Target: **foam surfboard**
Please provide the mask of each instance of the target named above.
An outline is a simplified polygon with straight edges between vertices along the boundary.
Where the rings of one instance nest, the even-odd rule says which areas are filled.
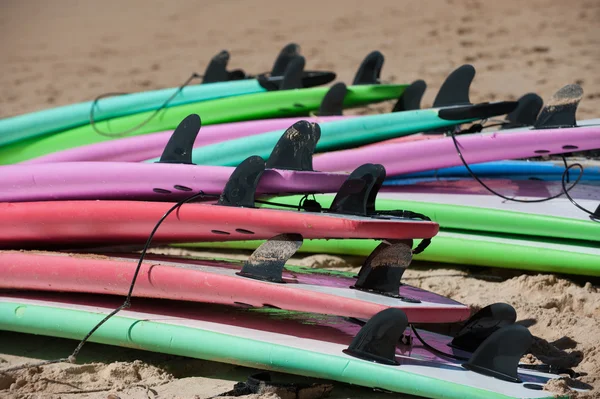
[[[368,318],[387,307],[395,307],[403,310],[413,323],[450,323],[466,320],[470,313],[468,307],[450,299],[400,282],[400,275],[410,262],[411,254],[409,244],[399,243],[388,249],[387,244],[366,263],[365,270],[374,265],[398,269],[396,282],[385,281],[393,287],[384,292],[374,289],[384,281],[365,285],[366,277],[359,281],[349,273],[330,272],[298,267],[288,267],[284,269],[283,265],[302,243],[302,237],[298,235],[282,235],[271,239],[244,262],[237,262],[182,258],[147,255],[138,275],[133,296],[138,297],[155,298],[259,307],[267,306],[290,310],[329,314],[349,317]],[[3,277],[0,288],[15,290],[39,290],[44,291],[90,293],[106,295],[127,295],[138,260],[139,254],[101,254],[42,252],[0,251],[0,267]],[[384,257],[393,257],[397,264],[386,266]],[[270,251],[274,251],[267,262],[261,256]],[[260,273],[249,273],[249,269],[258,269]],[[264,278],[259,274],[268,270],[269,274]],[[387,280],[394,278],[391,273]]]
[[[478,398],[556,398],[551,392],[542,390],[542,385],[558,375],[519,368],[519,359],[527,350],[532,341],[531,335],[525,327],[513,324],[506,325],[490,334],[472,353],[449,347],[453,339],[421,331],[425,341],[456,355],[468,356],[469,361],[454,361],[432,356],[431,351],[414,340],[400,343],[409,321],[400,309],[386,309],[370,319],[364,326],[337,317],[267,310],[244,309],[214,305],[165,302],[136,299],[129,308],[112,317],[91,336],[90,340],[94,342],[224,362],[338,381],[395,392],[429,397],[453,399]],[[97,323],[120,304],[120,298],[94,296],[4,293],[0,298],[0,329],[11,331],[74,339],[80,339]],[[491,353],[493,359],[499,355],[494,347],[505,350],[504,367],[486,364],[481,358]]]
[[[162,110],[153,118],[154,111],[150,111],[112,119],[60,132],[47,136],[23,140],[0,148],[0,164],[12,164],[49,154],[58,151],[111,140],[119,137],[134,136],[158,132],[175,128],[179,122],[189,114],[194,113],[201,115],[205,125],[248,120],[297,116],[306,116],[319,109],[325,97],[334,89],[334,94],[339,92],[338,85],[331,89],[320,87],[284,90],[244,95],[176,106]],[[407,85],[364,84],[345,87],[341,101],[345,107],[350,107],[399,98]],[[297,73],[301,76],[304,61],[303,60]],[[125,134],[122,133],[131,129],[135,130]]]
[[[207,67],[200,85],[190,85],[180,88],[172,88],[119,95],[92,101],[82,102],[6,118],[0,120],[0,146],[18,141],[89,124],[92,111],[95,122],[153,110],[163,106],[167,108],[179,105],[280,89],[280,84],[284,80],[285,70],[294,54],[298,55],[298,45],[294,50],[288,45],[282,51],[275,62],[270,74],[262,74],[252,79],[241,70],[227,71],[226,67],[230,57],[228,51],[222,51],[213,58]],[[307,87],[327,83],[335,78],[335,73],[312,71],[302,77],[302,86]],[[293,50],[292,54],[287,50]]]

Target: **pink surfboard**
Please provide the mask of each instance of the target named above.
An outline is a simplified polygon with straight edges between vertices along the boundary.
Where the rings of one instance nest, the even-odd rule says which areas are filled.
[[[506,131],[461,135],[456,138],[465,160],[470,164],[510,159],[528,158],[548,154],[554,154],[595,149],[600,148],[600,126],[586,126],[574,128]],[[315,155],[314,160],[314,169],[324,171],[351,171],[360,165],[369,162],[375,162],[383,165],[386,169],[387,175],[397,175],[462,165],[451,137],[445,137],[428,140],[382,144]]]
[[[142,265],[133,293],[134,297],[139,297],[214,303],[229,305],[240,304],[254,307],[273,306],[281,309],[362,318],[369,318],[385,308],[393,307],[402,309],[413,323],[441,323],[462,321],[469,317],[470,311],[468,307],[445,297],[408,285],[400,284],[397,298],[351,288],[357,281],[350,276],[298,267],[283,271],[283,282],[264,281],[239,275],[243,263],[218,261],[185,259],[149,255]],[[49,252],[0,251],[0,269],[3,276],[0,282],[0,288],[8,289],[116,295],[127,295],[139,256],[138,254],[115,255],[76,254]]]
[[[57,152],[22,162],[24,164],[35,164],[57,162],[108,161],[117,162],[138,162],[159,157],[173,133],[173,130],[146,135],[123,138],[79,147]],[[193,147],[196,148],[215,143],[281,129],[285,129],[301,119],[317,123],[321,123],[354,117],[352,116],[325,116],[321,117],[301,118],[285,118],[238,122],[206,126],[202,128],[201,132],[194,141]]]

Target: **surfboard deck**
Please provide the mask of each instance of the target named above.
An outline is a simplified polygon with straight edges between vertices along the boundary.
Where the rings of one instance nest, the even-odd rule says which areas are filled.
[[[279,234],[292,232],[302,234],[305,239],[320,238],[390,238],[405,239],[432,238],[437,232],[439,227],[437,223],[405,218],[383,217],[372,218],[349,215],[301,212],[286,210],[251,208],[205,204],[184,204],[178,211],[171,213],[157,231],[152,242],[161,243],[192,242],[202,240],[236,240],[252,238],[267,239]],[[173,204],[165,202],[119,201],[53,201],[41,202],[0,203],[0,213],[3,218],[3,228],[0,233],[0,248],[68,248],[145,243],[156,223]]]
[[[93,342],[224,362],[338,381],[397,392],[435,398],[555,398],[550,392],[538,390],[544,383],[558,376],[529,370],[519,370],[520,383],[508,382],[467,370],[458,362],[432,358],[428,351],[413,342],[411,347],[397,346],[395,358],[399,365],[388,365],[360,359],[344,352],[359,328],[356,324],[338,317],[267,310],[245,309],[215,305],[135,299],[130,309],[124,310],[110,319],[90,337]],[[0,328],[5,330],[74,339],[80,339],[99,321],[121,303],[121,298],[102,296],[31,294],[4,293],[0,298]],[[425,338],[443,343],[443,337],[428,334]]]
[[[72,200],[118,200],[177,201],[201,191],[207,194],[221,194],[233,171],[234,167],[222,167],[165,163],[91,162],[61,162],[57,163],[26,165],[7,165],[1,168],[3,172],[0,178],[0,201],[10,202]],[[271,169],[266,169],[257,187],[257,193],[314,193],[337,191],[346,179],[349,174]]]
[[[450,323],[465,320],[471,315],[468,307],[448,298],[405,284],[399,285],[399,299],[350,288],[357,282],[351,273],[330,272],[324,271],[315,273],[314,269],[298,267],[287,268],[283,274],[283,283],[263,281],[238,275],[244,264],[236,262],[147,255],[140,271],[134,291],[134,297],[139,297],[214,303],[230,305],[243,304],[254,307],[267,306],[290,310],[328,314],[350,317],[367,318],[388,307],[395,307],[403,310],[412,323]],[[3,277],[0,288],[15,290],[32,290],[85,293],[111,295],[127,295],[139,257],[139,254],[99,254],[42,252],[0,251],[0,267]]]
[[[274,118],[309,115],[309,113],[318,109],[324,96],[328,93],[328,88],[318,87],[314,88],[276,91],[252,94],[176,106],[165,109],[146,124],[128,135],[133,136],[173,129],[188,115],[194,113],[201,115],[205,125],[256,119]],[[132,128],[147,120],[154,111],[149,111],[133,115],[110,119],[96,123],[96,129],[109,134],[100,135],[89,125],[55,133],[49,136],[27,139],[0,148],[0,164],[10,164],[20,162],[62,150],[112,140],[119,133]],[[399,98],[407,85],[350,85],[343,103],[348,107]]]

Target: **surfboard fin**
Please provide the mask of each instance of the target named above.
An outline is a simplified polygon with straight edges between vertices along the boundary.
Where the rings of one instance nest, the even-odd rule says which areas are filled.
[[[426,82],[422,80],[419,80],[412,82],[410,86],[404,91],[400,97],[391,112],[400,112],[412,110],[417,110],[421,108],[421,104],[422,98],[427,87]]]
[[[198,114],[190,114],[176,127],[163,151],[160,159],[157,163],[193,164],[192,159],[192,151],[195,140],[201,127],[201,120]]]
[[[297,55],[292,57],[287,64],[285,70],[281,76],[272,76],[269,74],[264,74],[257,76],[257,80],[260,85],[268,91],[286,90],[302,88],[303,84],[302,80],[304,75],[305,59],[303,56]]]
[[[543,101],[541,97],[534,93],[527,93],[517,100],[518,104],[517,108],[515,110],[508,114],[506,118],[509,123],[502,125],[501,130],[511,129],[521,127],[534,125],[543,106]]]
[[[247,158],[236,167],[226,184],[217,204],[225,206],[248,207],[254,207],[255,204],[254,200],[257,186],[265,169],[265,162],[260,156],[252,156]]]
[[[396,298],[405,299],[399,295],[399,291],[402,276],[406,269],[410,264],[412,260],[412,240],[390,240],[390,243],[383,242],[376,247],[363,264],[358,274],[358,280],[352,288],[364,291]],[[408,301],[417,303],[421,301],[407,297]]]
[[[355,76],[352,85],[367,85],[380,84],[380,76],[382,67],[384,63],[384,57],[382,53],[376,50],[368,54],[362,62]]]
[[[376,197],[385,179],[386,174],[385,169],[382,165],[367,163],[356,168],[348,177],[339,190],[332,202],[329,212],[343,214],[352,214],[364,216],[375,213],[375,203]]]
[[[471,64],[466,64],[459,67],[449,74],[441,86],[433,102],[433,108],[462,105],[470,105],[471,103],[469,95],[471,85],[476,73],[475,69]]]
[[[517,315],[515,310],[511,305],[504,303],[494,303],[483,308],[477,312],[466,321],[461,329],[452,341],[447,344],[451,347],[471,352],[474,352],[491,334],[503,327],[515,323]]]
[[[456,107],[443,108],[438,111],[438,115],[441,119],[450,120],[483,119],[487,119],[491,117],[507,114],[515,110],[518,105],[518,101],[502,101],[500,102],[483,103]]]
[[[297,56],[301,56],[301,47],[297,44],[292,42],[283,47],[277,57],[271,70],[271,76],[283,76],[290,62]]]
[[[371,317],[356,335],[347,349],[343,350],[345,354],[372,362],[390,365],[398,365],[395,359],[395,355],[396,345],[399,341],[408,325],[408,320],[406,315],[401,309],[395,308],[387,308]]]
[[[291,258],[303,244],[303,237],[299,234],[281,234],[271,238],[258,247],[245,262],[240,272],[235,274],[254,279],[279,283],[284,283],[282,276],[285,263]]]
[[[247,78],[246,74],[242,69],[237,69],[230,71],[226,70],[230,57],[230,52],[223,50],[212,58],[203,75],[202,84],[239,80]]]
[[[544,129],[561,128],[576,127],[576,112],[579,104],[583,96],[583,90],[578,84],[571,84],[563,87],[554,94],[543,108],[534,125],[533,129]]]
[[[531,334],[527,328],[518,324],[512,324],[499,329],[486,338],[476,350],[467,362],[462,365],[465,368],[474,372],[507,381],[517,383],[521,382],[518,376],[517,370],[520,359],[529,349],[533,343],[533,339]]]
[[[341,82],[335,84],[331,87],[323,98],[317,116],[339,116],[343,115],[344,103],[345,97],[347,93],[347,88],[345,84]]]
[[[312,158],[318,141],[321,135],[321,131],[318,124],[302,120],[289,127],[276,144],[266,163],[266,168],[273,169],[277,169],[307,171],[313,171]]]

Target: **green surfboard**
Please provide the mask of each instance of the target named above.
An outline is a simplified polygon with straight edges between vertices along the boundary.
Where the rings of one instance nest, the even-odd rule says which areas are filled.
[[[126,137],[173,129],[189,114],[195,113],[201,116],[203,125],[258,119],[298,116],[305,116],[318,109],[329,88],[325,87],[277,91],[251,94],[177,106],[164,109],[148,122]],[[24,161],[58,151],[106,141],[120,137],[119,133],[132,129],[147,120],[155,111],[149,111],[128,116],[110,119],[96,123],[97,130],[108,134],[102,135],[96,132],[91,125],[87,125],[39,138],[33,138],[17,142],[0,148],[0,164],[10,164]],[[399,98],[407,86],[403,85],[377,85],[350,85],[344,100],[344,107],[352,107]]]

